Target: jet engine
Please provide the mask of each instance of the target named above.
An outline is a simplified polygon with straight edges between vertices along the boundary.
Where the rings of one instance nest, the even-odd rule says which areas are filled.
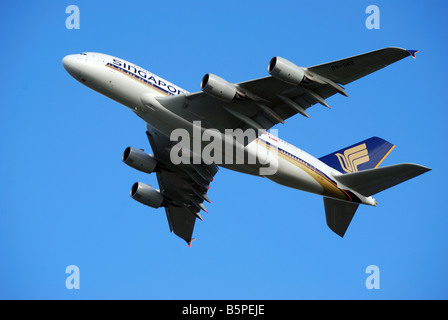
[[[224,101],[229,102],[233,100],[237,94],[237,90],[236,86],[217,76],[213,74],[208,73],[202,78],[200,86],[202,91],[214,97]]]
[[[126,164],[135,169],[147,173],[151,173],[156,169],[157,162],[153,155],[148,154],[141,150],[133,147],[127,147],[123,153],[122,157],[122,161]]]
[[[131,188],[130,192],[130,196],[135,200],[145,205],[149,206],[153,208],[157,208],[161,207],[164,200],[162,194],[151,186],[140,182],[135,182]]]
[[[273,57],[270,61],[268,68],[268,72],[274,77],[280,80],[291,84],[298,85],[305,79],[305,73],[304,69],[285,59],[280,57]]]

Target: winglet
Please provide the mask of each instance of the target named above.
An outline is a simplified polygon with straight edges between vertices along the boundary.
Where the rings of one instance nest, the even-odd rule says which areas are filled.
[[[194,240],[196,240],[196,238],[194,238],[189,241],[191,242],[188,242],[188,245],[191,249],[191,245]]]
[[[417,50],[406,50],[412,57],[412,58],[416,59],[416,53],[420,51]]]

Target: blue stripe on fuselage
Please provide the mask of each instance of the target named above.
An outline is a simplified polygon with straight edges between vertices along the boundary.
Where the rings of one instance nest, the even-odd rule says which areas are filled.
[[[140,81],[141,81],[150,86],[158,90],[167,95],[175,95],[181,93],[181,91],[173,86],[173,88],[177,91],[173,92],[171,91],[163,88],[152,82],[147,80],[144,78],[130,71],[107,62],[106,66],[117,70],[135,78]]]

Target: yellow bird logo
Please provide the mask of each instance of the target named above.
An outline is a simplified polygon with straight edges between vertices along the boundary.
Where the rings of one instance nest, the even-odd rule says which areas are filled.
[[[353,147],[344,151],[344,154],[338,153],[335,154],[337,157],[343,170],[348,173],[358,172],[358,166],[369,161],[370,160],[365,142],[363,144]]]

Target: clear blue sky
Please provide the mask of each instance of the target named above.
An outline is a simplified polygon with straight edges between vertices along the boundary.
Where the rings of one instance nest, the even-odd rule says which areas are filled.
[[[448,299],[448,252],[448,214],[444,184],[447,177],[447,105],[446,101],[447,37],[446,1],[216,1],[2,1],[0,13],[1,52],[0,169],[0,299],[425,299]],[[131,200],[128,190],[135,181],[157,184],[155,176],[140,173],[121,163],[121,152],[129,145],[150,151],[145,132],[145,124],[126,108],[79,84],[65,72],[60,61],[65,55],[87,51],[107,53],[133,62],[189,91],[198,91],[202,75],[210,71],[234,83],[267,75],[267,65],[271,56],[280,55],[302,66],[309,66],[389,46],[420,50],[416,60],[408,58],[346,87],[349,98],[338,95],[329,99],[330,110],[318,105],[309,110],[310,119],[297,116],[276,127],[281,138],[318,157],[373,136],[381,137],[397,145],[382,165],[411,162],[431,167],[433,171],[377,195],[378,208],[361,206],[343,240],[326,228],[322,197],[279,186],[268,180],[220,169],[208,192],[212,202],[195,228],[196,240],[191,248],[169,231],[164,209],[154,210]],[[67,30],[65,8],[72,3],[80,8],[80,30]],[[372,3],[380,8],[380,30],[367,30],[365,8]],[[380,272],[380,290],[368,290],[365,285],[368,265],[378,265]],[[80,290],[66,290],[67,265],[77,265],[80,270]]]

